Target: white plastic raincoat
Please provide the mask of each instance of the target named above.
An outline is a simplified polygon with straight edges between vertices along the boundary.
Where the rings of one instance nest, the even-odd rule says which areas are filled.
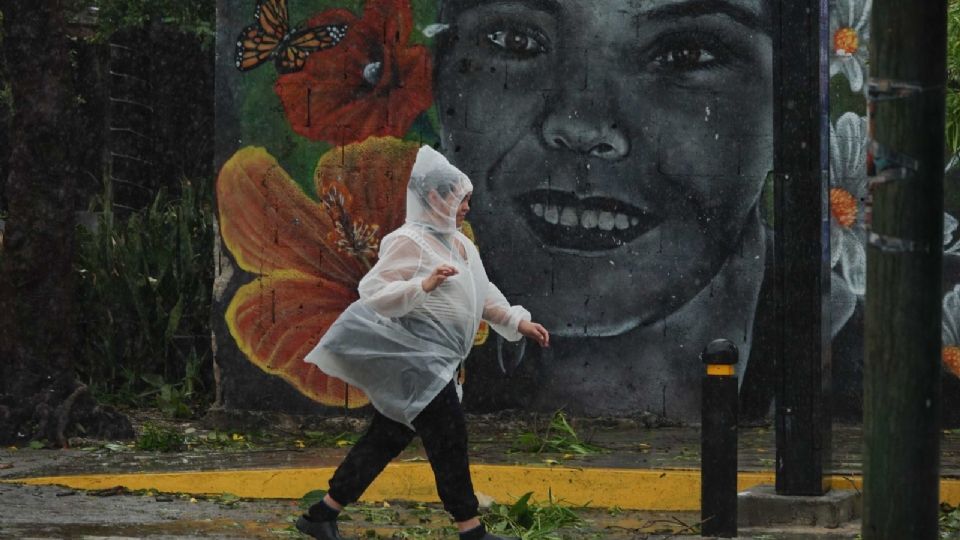
[[[473,190],[469,178],[428,145],[419,150],[408,185],[405,224],[382,239],[378,262],[359,283],[360,299],[347,308],[305,359],[328,374],[364,390],[375,408],[387,417],[412,427],[412,421],[451,380],[470,350],[481,319],[486,320],[496,332],[511,341],[520,340],[518,326],[521,320],[530,320],[530,312],[519,306],[510,306],[501,292],[489,281],[475,246],[456,228],[456,212],[463,198]],[[453,265],[459,271],[430,293],[424,291],[421,282],[441,264]]]

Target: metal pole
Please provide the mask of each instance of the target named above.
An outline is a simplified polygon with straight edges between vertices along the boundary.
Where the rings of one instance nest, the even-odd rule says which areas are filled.
[[[706,366],[702,384],[701,453],[701,535],[729,538],[737,537],[737,496],[738,386],[735,368],[738,358],[738,350],[731,341],[719,339],[709,343],[700,356]]]
[[[827,35],[827,0],[781,0],[774,3],[774,122],[775,222],[773,279],[779,304],[777,312],[776,445],[776,492],[783,495],[822,495],[828,488],[823,466],[829,462],[831,425],[829,405],[829,388],[831,372],[829,323],[830,289],[828,157],[829,132],[826,51]]]

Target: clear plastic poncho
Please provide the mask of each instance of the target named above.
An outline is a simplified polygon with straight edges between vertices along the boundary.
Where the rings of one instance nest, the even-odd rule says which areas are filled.
[[[364,390],[375,408],[387,417],[412,427],[412,421],[454,377],[471,348],[481,320],[486,320],[495,331],[513,342],[522,338],[517,329],[521,320],[530,320],[530,312],[519,306],[510,306],[501,292],[489,281],[475,246],[456,226],[456,214],[461,201],[473,190],[469,178],[428,145],[419,150],[406,191],[406,219],[404,225],[384,237],[381,242],[378,261],[359,283],[359,300],[350,305],[328,330],[318,344],[305,358],[326,373]],[[459,271],[430,293],[424,291],[421,282],[441,264],[453,265]]]

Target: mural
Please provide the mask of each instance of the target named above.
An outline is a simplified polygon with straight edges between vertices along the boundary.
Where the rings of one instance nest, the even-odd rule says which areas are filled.
[[[356,283],[375,260],[380,238],[403,221],[403,190],[418,145],[434,144],[473,179],[475,191],[468,225],[492,277],[512,302],[525,305],[555,336],[550,350],[516,348],[483,330],[469,363],[465,402],[473,410],[522,408],[590,414],[635,414],[643,410],[686,421],[699,418],[700,351],[712,338],[727,337],[741,348],[739,373],[754,416],[766,413],[773,392],[769,359],[750,354],[764,335],[773,305],[764,278],[772,261],[770,170],[772,166],[772,49],[768,1],[608,0],[601,2],[518,0],[220,0],[218,36],[218,204],[223,250],[216,293],[223,320],[216,339],[225,407],[309,411],[366,405],[363,394],[301,362],[332,321],[356,297]],[[859,404],[869,160],[865,89],[870,0],[831,1],[831,272],[835,386],[848,413],[856,415]],[[958,290],[951,285],[944,301],[945,366],[960,374]],[[955,254],[956,221],[948,218],[944,245]]]

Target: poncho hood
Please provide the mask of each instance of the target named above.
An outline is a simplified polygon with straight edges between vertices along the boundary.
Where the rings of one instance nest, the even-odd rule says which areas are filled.
[[[456,219],[457,210],[461,202],[473,189],[471,181],[464,173],[454,166],[440,153],[431,147],[424,145],[418,152],[410,177],[406,193],[406,223],[425,227],[436,233],[451,234],[457,230]]]

